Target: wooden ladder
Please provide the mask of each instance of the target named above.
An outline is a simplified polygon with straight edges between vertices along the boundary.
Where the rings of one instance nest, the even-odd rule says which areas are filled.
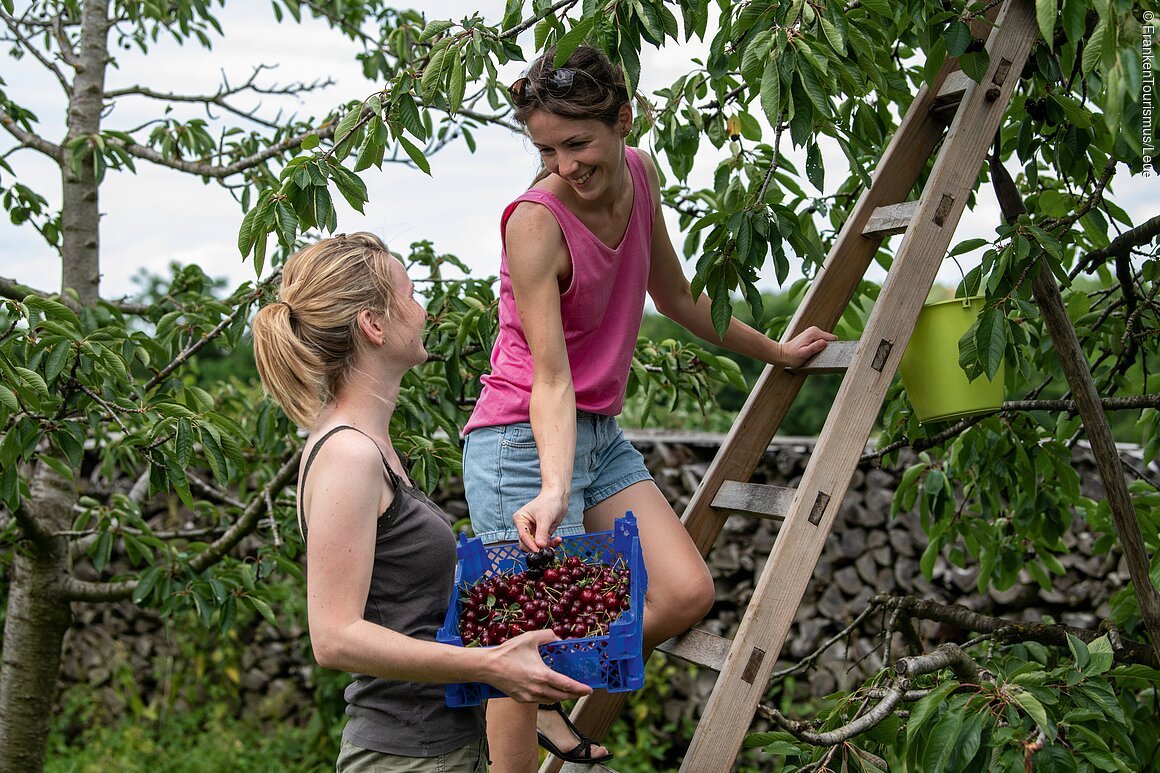
[[[785,341],[812,325],[833,330],[886,236],[904,234],[860,341],[833,343],[804,367],[795,370],[766,367],[682,517],[702,555],[708,555],[730,514],[741,513],[783,522],[733,641],[695,629],[658,647],[662,651],[720,672],[680,771],[707,773],[731,770],[769,679],[922,307],[937,274],[1038,31],[1034,7],[1030,0],[1004,0],[988,20],[975,22],[973,35],[986,38],[990,62],[984,77],[977,83],[962,72],[955,59],[948,59],[933,83],[921,87],[885,152],[868,188],[861,196],[785,335]],[[800,484],[793,490],[748,482],[809,373],[846,373]],[[577,702],[573,720],[592,737],[602,738],[627,696],[600,693]],[[933,154],[936,160],[918,200],[907,200]],[[562,766],[550,756],[540,773],[556,773]]]

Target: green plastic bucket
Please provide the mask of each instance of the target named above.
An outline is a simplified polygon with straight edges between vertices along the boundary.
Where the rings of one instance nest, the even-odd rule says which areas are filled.
[[[983,375],[970,382],[958,362],[958,341],[974,322],[983,309],[984,298],[977,296],[927,303],[921,311],[911,338],[899,366],[902,382],[919,420],[924,423],[953,420],[980,413],[995,411],[1001,407],[1004,399],[1004,369],[1000,368],[993,381]]]

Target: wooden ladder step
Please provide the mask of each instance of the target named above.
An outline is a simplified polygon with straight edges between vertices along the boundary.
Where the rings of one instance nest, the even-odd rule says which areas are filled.
[[[601,763],[587,764],[568,762],[564,762],[560,768],[560,773],[618,773],[613,769],[608,767]]]
[[[881,206],[874,209],[861,233],[869,239],[882,238],[892,235],[904,233],[909,226],[920,204],[920,201],[908,201],[895,204]]]
[[[691,629],[685,633],[657,645],[657,650],[699,666],[719,672],[723,666],[731,644],[730,640],[700,629]]]
[[[830,342],[823,351],[816,355],[803,365],[796,368],[786,368],[787,372],[797,374],[822,374],[845,373],[860,343],[856,340]]]
[[[724,481],[713,500],[712,507],[722,510],[759,517],[780,522],[790,510],[796,489],[768,485],[735,481]]]
[[[969,86],[974,83],[973,79],[961,70],[954,70],[945,78],[935,97],[930,112],[941,119],[948,120],[953,116]]]

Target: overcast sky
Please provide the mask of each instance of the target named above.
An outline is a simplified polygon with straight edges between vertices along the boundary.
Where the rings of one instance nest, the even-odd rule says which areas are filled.
[[[396,251],[404,251],[413,240],[430,239],[438,251],[456,254],[479,276],[497,273],[499,257],[498,219],[503,206],[527,187],[539,164],[533,147],[520,136],[496,127],[477,132],[478,150],[472,155],[460,142],[431,157],[432,177],[395,163],[362,174],[371,194],[364,216],[352,211],[339,198],[339,231],[369,230],[381,234]],[[257,64],[278,65],[265,79],[266,86],[331,77],[336,83],[324,91],[282,103],[283,109],[306,116],[321,116],[333,105],[367,96],[378,88],[364,79],[354,57],[358,46],[316,21],[276,24],[268,3],[232,3],[218,13],[225,34],[209,52],[191,43],[181,47],[163,39],[145,56],[135,50],[118,52],[118,68],[108,71],[110,89],[139,84],[158,91],[194,94],[215,92],[224,73],[233,84],[246,79]],[[220,186],[139,161],[137,174],[110,172],[101,190],[102,296],[112,298],[135,291],[131,278],[143,268],[164,275],[170,262],[199,263],[208,274],[227,278],[231,286],[254,276],[251,264],[242,262],[235,241],[243,211]],[[43,290],[59,289],[60,261],[30,227],[16,227],[0,217],[0,275]],[[58,86],[30,56],[18,63],[4,54],[4,78],[8,95],[40,116],[42,134],[55,142],[63,136],[64,102]],[[642,90],[649,94],[689,70],[689,59],[704,50],[696,44],[655,51],[646,48],[642,61]],[[1115,182],[1116,200],[1139,222],[1160,212],[1160,186],[1155,179],[1129,178],[1124,171]],[[54,166],[34,151],[22,151],[7,157],[21,180],[59,206],[59,180]],[[105,128],[125,130],[158,118],[164,105],[154,100],[122,99],[105,120]],[[991,238],[1000,216],[989,189],[981,189],[976,210],[965,215],[955,240],[976,236]],[[503,0],[432,0],[422,4],[430,18],[454,18],[478,7],[489,20],[502,14]],[[707,185],[717,160],[709,143],[703,142],[697,185]],[[827,185],[837,184],[846,158],[838,151],[827,153]],[[511,63],[500,72],[506,83],[519,76],[524,63]],[[958,269],[948,262],[939,276],[946,284],[957,281]],[[678,249],[683,240],[672,218],[669,230]],[[760,286],[777,287],[769,265]]]

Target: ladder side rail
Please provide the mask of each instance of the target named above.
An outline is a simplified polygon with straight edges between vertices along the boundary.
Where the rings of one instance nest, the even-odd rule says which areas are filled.
[[[791,321],[783,340],[787,341],[813,324],[831,331],[850,302],[883,240],[862,236],[863,229],[877,207],[899,202],[910,193],[946,128],[929,113],[942,83],[957,66],[957,59],[948,59],[930,88],[922,87],[907,111],[900,126],[890,142],[873,177],[871,187],[864,190],[841,231],[821,269]],[[684,512],[682,519],[702,555],[708,555],[729,514],[715,511],[711,505],[721,484],[727,480],[748,480],[767,449],[804,382],[804,375],[769,365],[763,371]]]
[[[903,199],[913,187],[935,147],[942,138],[945,126],[929,114],[940,85],[958,64],[949,58],[930,89],[921,88],[882,157],[900,170],[883,176],[884,164],[878,167],[871,187],[863,192],[817,278],[790,324],[784,341],[813,324],[830,331],[843,313],[882,241],[860,235],[876,207]],[[747,399],[681,517],[701,555],[708,556],[729,515],[715,510],[711,504],[724,480],[749,480],[807,376],[767,365]],[[570,716],[579,728],[592,738],[603,738],[629,694],[600,692],[579,699]],[[550,755],[540,768],[539,773],[558,773],[562,762]]]
[[[1033,7],[1025,0],[1012,0],[1004,5],[998,20],[999,32],[990,39],[991,63],[980,87],[970,90],[956,116],[928,181],[923,203],[908,230],[867,325],[863,349],[878,349],[880,341],[890,350],[879,370],[871,357],[858,356],[851,365],[794,500],[738,630],[681,770],[701,773],[730,770],[764,692],[842,500],[925,299],[916,289],[932,286],[968,196],[978,180],[978,172],[1013,91],[1019,70],[1039,32]],[[996,83],[996,72],[1006,66],[1007,76]]]

